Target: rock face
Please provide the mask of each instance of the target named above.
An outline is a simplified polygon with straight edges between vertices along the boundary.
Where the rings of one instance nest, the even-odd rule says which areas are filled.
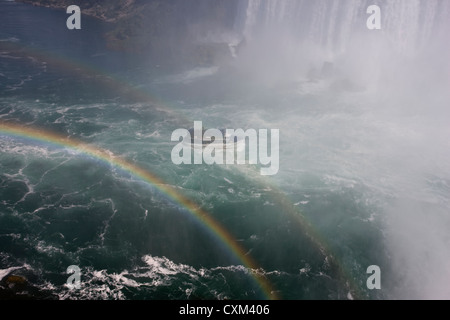
[[[6,299],[10,298],[17,299],[26,299],[30,297],[27,291],[27,281],[25,277],[18,275],[13,274],[9,274],[0,281],[0,299]]]
[[[126,52],[158,55],[166,58],[179,59],[185,57],[198,60],[199,64],[206,64],[216,59],[229,50],[222,45],[226,42],[219,36],[234,29],[234,21],[238,0],[120,0],[77,0],[15,0],[33,5],[64,9],[74,4],[79,6],[83,15],[87,15],[97,18],[110,24],[109,31],[105,33],[108,45],[112,49]]]
[[[8,275],[10,276],[6,277],[5,282],[8,286],[12,287],[13,286],[21,286],[26,284],[26,282],[27,282],[25,277],[17,275]]]
[[[73,4],[77,5],[82,9],[83,13],[106,21],[113,22],[132,15],[133,11],[139,7],[136,4],[136,0],[128,0],[124,1],[116,0],[103,1],[95,0],[83,0],[79,1],[65,0],[15,0],[18,2],[28,3],[34,5],[47,7],[64,9]]]
[[[28,281],[27,277],[17,274],[11,273],[0,279],[0,300],[33,300],[37,299],[54,300],[58,298],[50,291],[40,289],[32,284],[33,280]],[[29,273],[32,278],[36,276],[28,271],[24,271]],[[16,269],[21,269],[20,267]]]

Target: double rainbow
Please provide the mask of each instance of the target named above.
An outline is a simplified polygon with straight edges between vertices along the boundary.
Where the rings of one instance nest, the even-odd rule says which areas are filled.
[[[245,248],[241,246],[227,230],[207,212],[199,207],[197,204],[180,193],[173,187],[169,185],[156,175],[108,151],[74,139],[70,139],[61,135],[48,131],[15,124],[0,122],[0,135],[4,135],[35,140],[54,145],[59,147],[68,148],[89,156],[100,160],[118,168],[130,174],[136,178],[147,183],[161,192],[174,202],[181,206],[203,226],[213,234],[227,249],[236,258],[248,269],[252,277],[267,299],[276,299],[278,298],[276,293],[265,276],[260,274],[258,265],[246,252]]]

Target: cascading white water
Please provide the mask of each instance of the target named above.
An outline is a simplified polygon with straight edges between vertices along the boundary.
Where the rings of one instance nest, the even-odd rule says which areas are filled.
[[[443,31],[445,25],[449,25],[450,17],[450,5],[448,0],[400,0],[394,1],[368,0],[247,0],[241,2],[238,11],[236,25],[243,36],[247,39],[251,39],[259,34],[272,31],[287,31],[299,43],[310,42],[331,53],[336,54],[344,52],[355,37],[368,32],[366,22],[369,16],[366,11],[369,6],[374,4],[380,6],[382,15],[382,34],[389,42],[391,47],[404,54],[410,54],[428,45],[430,40]]]
[[[449,269],[450,262],[448,228],[450,224],[448,191],[450,172],[448,135],[450,70],[448,34],[450,30],[450,0],[245,0],[240,3],[236,20],[236,31],[246,39],[246,48],[236,62],[252,85],[263,87],[256,93],[272,103],[279,113],[286,143],[292,142],[289,155],[283,154],[285,166],[313,173],[317,162],[327,156],[322,151],[332,155],[316,172],[326,175],[334,164],[336,173],[345,175],[349,167],[352,172],[349,177],[360,179],[374,192],[370,199],[382,202],[383,240],[389,256],[389,270],[383,268],[383,292],[394,298],[428,298],[448,299],[450,278]],[[366,23],[371,14],[366,11],[372,4],[381,8],[381,30],[369,30]],[[316,103],[293,98],[304,94],[325,99]],[[346,142],[352,148],[342,151],[342,158],[336,158],[335,148]],[[324,147],[318,142],[304,143],[323,135],[331,142]],[[328,77],[320,77],[323,66],[328,66],[336,72]],[[344,125],[339,126],[340,119],[348,119]],[[311,155],[310,168],[305,157]],[[327,125],[321,124],[324,119],[331,119]],[[308,76],[313,69],[318,76]],[[349,84],[352,90],[343,89]],[[389,179],[396,180],[390,186]],[[381,190],[382,196],[374,195]],[[342,232],[353,232],[348,228]],[[315,116],[309,116],[310,109]]]

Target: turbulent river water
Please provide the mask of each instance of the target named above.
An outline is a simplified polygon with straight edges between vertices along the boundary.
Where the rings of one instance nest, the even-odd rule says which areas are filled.
[[[68,299],[354,299],[449,298],[450,157],[448,45],[440,41],[435,31],[444,29],[449,12],[446,2],[432,1],[425,7],[421,1],[408,1],[389,8],[388,41],[379,35],[344,33],[362,21],[366,33],[364,1],[320,8],[321,1],[305,15],[305,1],[243,1],[236,14],[236,36],[222,36],[231,41],[245,36],[247,47],[224,64],[172,68],[108,49],[101,33],[108,27],[100,21],[83,16],[83,30],[70,32],[65,28],[66,12],[0,0],[0,295]],[[279,172],[275,176],[260,176],[259,165],[175,165],[171,160],[173,130],[193,127],[195,121],[202,121],[207,128],[280,129]],[[381,290],[367,289],[367,267],[374,265],[381,267]],[[81,288],[71,290],[66,284],[68,267],[78,265],[81,271]],[[8,285],[7,276],[13,274],[27,278],[26,285],[18,290]],[[404,40],[399,48],[386,45],[399,38]],[[291,41],[294,30],[302,30],[296,41]],[[328,37],[309,37],[319,33]]]

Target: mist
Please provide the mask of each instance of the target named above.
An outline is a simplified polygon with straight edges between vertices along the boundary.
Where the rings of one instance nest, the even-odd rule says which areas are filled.
[[[450,30],[450,3],[445,1],[255,1],[242,1],[236,24],[240,29],[241,46],[235,59],[230,64],[236,74],[235,80],[243,86],[251,85],[255,96],[265,96],[269,104],[258,108],[278,110],[279,114],[270,121],[260,119],[260,123],[281,127],[281,138],[285,153],[282,157],[279,184],[283,185],[291,174],[309,172],[323,177],[332,174],[356,182],[356,188],[363,186],[372,189],[371,200],[383,203],[378,207],[377,220],[382,224],[383,243],[388,262],[383,274],[383,287],[388,298],[399,299],[448,299],[450,295],[450,237],[448,233],[450,225],[450,111],[450,81],[449,42],[445,40]],[[381,9],[381,30],[369,30],[366,26],[367,6],[377,4]],[[292,97],[296,94],[313,96],[317,106]]]
[[[0,100],[1,185],[0,218],[0,289],[15,297],[24,289],[7,286],[7,276],[14,271],[36,288],[36,297],[154,299],[255,299],[275,297],[260,281],[264,277],[282,299],[450,299],[450,55],[450,0],[223,0],[81,1],[81,30],[67,30],[65,9],[72,1],[0,1],[2,21],[0,32],[1,95]],[[186,136],[198,122],[198,132],[211,128],[221,141],[224,130],[255,133],[253,161],[184,161],[170,157],[174,149],[190,155],[192,140]],[[81,292],[69,291],[64,285],[67,266],[79,264],[83,272]],[[75,146],[87,144],[124,161],[92,159],[89,152],[78,152]],[[367,267],[375,265],[381,269],[381,290],[366,287]],[[60,141],[81,141],[66,147],[53,144],[57,135]],[[381,9],[378,17],[366,10],[374,5]],[[16,124],[24,129],[10,130],[11,124]],[[36,139],[30,133],[47,132]],[[262,174],[270,165],[273,175]],[[182,127],[182,135],[170,139]],[[212,155],[217,151],[205,148]]]

